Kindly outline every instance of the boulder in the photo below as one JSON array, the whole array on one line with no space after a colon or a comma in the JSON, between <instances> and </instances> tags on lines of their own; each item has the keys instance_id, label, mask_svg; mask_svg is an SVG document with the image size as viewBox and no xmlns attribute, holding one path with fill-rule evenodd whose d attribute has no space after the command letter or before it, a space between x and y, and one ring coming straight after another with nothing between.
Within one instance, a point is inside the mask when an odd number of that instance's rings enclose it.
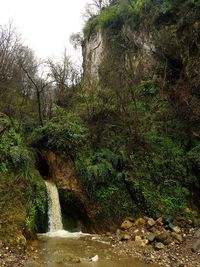
<instances>
[{"instance_id":1,"label":"boulder","mask_svg":"<svg viewBox=\"0 0 200 267\"><path fill-rule=\"evenodd\" d=\"M200 239L198 239L193 243L192 248L193 253L194 252L198 252L200 249Z\"/></svg>"},{"instance_id":2,"label":"boulder","mask_svg":"<svg viewBox=\"0 0 200 267\"><path fill-rule=\"evenodd\" d=\"M142 240L141 236L135 236L135 241L137 242Z\"/></svg>"},{"instance_id":3,"label":"boulder","mask_svg":"<svg viewBox=\"0 0 200 267\"><path fill-rule=\"evenodd\" d=\"M157 235L155 236L157 237L155 237L158 242L162 242L163 243L170 238L170 236L168 232L165 232L161 233Z\"/></svg>"},{"instance_id":4,"label":"boulder","mask_svg":"<svg viewBox=\"0 0 200 267\"><path fill-rule=\"evenodd\" d=\"M165 245L163 244L164 243L159 242L155 243L155 247L154 245L155 250L161 250L165 248Z\"/></svg>"},{"instance_id":5,"label":"boulder","mask_svg":"<svg viewBox=\"0 0 200 267\"><path fill-rule=\"evenodd\" d=\"M176 226L172 229L173 231L174 232L178 234L182 233L181 232L181 231L180 227Z\"/></svg>"},{"instance_id":6,"label":"boulder","mask_svg":"<svg viewBox=\"0 0 200 267\"><path fill-rule=\"evenodd\" d=\"M156 221L157 224L161 226L164 224L163 221L162 217L159 217Z\"/></svg>"},{"instance_id":7,"label":"boulder","mask_svg":"<svg viewBox=\"0 0 200 267\"><path fill-rule=\"evenodd\" d=\"M196 230L195 234L194 232L194 237L199 238L200 238L200 229L199 229L197 230Z\"/></svg>"},{"instance_id":8,"label":"boulder","mask_svg":"<svg viewBox=\"0 0 200 267\"><path fill-rule=\"evenodd\" d=\"M149 218L147 222L147 226L151 227L155 225L156 223L154 219L150 218Z\"/></svg>"},{"instance_id":9,"label":"boulder","mask_svg":"<svg viewBox=\"0 0 200 267\"><path fill-rule=\"evenodd\" d=\"M154 241L156 236L154 235L156 234L150 233L149 233L146 238L148 238L146 239L150 242L153 242Z\"/></svg>"},{"instance_id":10,"label":"boulder","mask_svg":"<svg viewBox=\"0 0 200 267\"><path fill-rule=\"evenodd\" d=\"M92 257L91 260L93 262L97 262L99 260L99 256L97 255L96 255Z\"/></svg>"},{"instance_id":11,"label":"boulder","mask_svg":"<svg viewBox=\"0 0 200 267\"><path fill-rule=\"evenodd\" d=\"M122 224L121 225L121 229L126 230L132 227L133 225L133 223L132 222L128 220L124 220Z\"/></svg>"},{"instance_id":12,"label":"boulder","mask_svg":"<svg viewBox=\"0 0 200 267\"><path fill-rule=\"evenodd\" d=\"M174 239L180 242L184 241L183 240L183 237L181 235L174 232L172 232L171 235Z\"/></svg>"},{"instance_id":13,"label":"boulder","mask_svg":"<svg viewBox=\"0 0 200 267\"><path fill-rule=\"evenodd\" d=\"M143 240L141 236L135 236L135 241L137 242L138 246L143 247L148 244L148 240L146 239Z\"/></svg>"},{"instance_id":14,"label":"boulder","mask_svg":"<svg viewBox=\"0 0 200 267\"><path fill-rule=\"evenodd\" d=\"M164 217L164 223L167 224L171 224L172 223L174 219L171 215L166 215L168 216Z\"/></svg>"},{"instance_id":15,"label":"boulder","mask_svg":"<svg viewBox=\"0 0 200 267\"><path fill-rule=\"evenodd\" d=\"M117 236L121 235L122 231L119 229L116 230L116 234Z\"/></svg>"},{"instance_id":16,"label":"boulder","mask_svg":"<svg viewBox=\"0 0 200 267\"><path fill-rule=\"evenodd\" d=\"M174 232L178 234L181 233L181 228L177 226L175 226L175 225L171 223L168 225L170 229Z\"/></svg>"},{"instance_id":17,"label":"boulder","mask_svg":"<svg viewBox=\"0 0 200 267\"><path fill-rule=\"evenodd\" d=\"M121 238L122 241L130 240L131 238L132 237L128 234L124 234Z\"/></svg>"},{"instance_id":18,"label":"boulder","mask_svg":"<svg viewBox=\"0 0 200 267\"><path fill-rule=\"evenodd\" d=\"M141 218L139 218L135 221L135 225L136 227L140 227L144 225L145 223L145 219Z\"/></svg>"}]
</instances>

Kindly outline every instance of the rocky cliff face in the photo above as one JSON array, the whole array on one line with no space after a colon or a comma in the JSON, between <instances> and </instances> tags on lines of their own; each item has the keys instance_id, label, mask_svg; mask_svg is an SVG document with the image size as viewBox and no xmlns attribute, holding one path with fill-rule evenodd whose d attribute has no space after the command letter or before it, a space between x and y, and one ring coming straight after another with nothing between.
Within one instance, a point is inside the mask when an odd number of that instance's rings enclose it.
<instances>
[{"instance_id":1,"label":"rocky cliff face","mask_svg":"<svg viewBox=\"0 0 200 267\"><path fill-rule=\"evenodd\" d=\"M103 54L105 50L104 45L105 45L104 42L103 36L101 31L98 31L98 32L91 36L89 40L86 41L83 51L84 62L83 60L85 75L87 74L87 76L92 78L93 79L97 79L97 81L99 77L98 72L99 66L101 65L103 57Z\"/></svg>"},{"instance_id":2,"label":"rocky cliff face","mask_svg":"<svg viewBox=\"0 0 200 267\"><path fill-rule=\"evenodd\" d=\"M183 6L182 11L179 12L173 9L165 13L156 13L152 7L144 12L141 11L141 15L137 26L131 26L125 21L123 26L118 29L105 28L100 31L94 31L88 38L83 48L84 68L85 75L93 80L97 78L102 86L110 86L110 83L115 86L115 80L118 80L123 70L131 73L132 85L134 86L142 80L154 80L159 86L170 103L175 112L187 126L189 131L195 136L200 137L200 45L200 21L198 13L198 8L187 7Z\"/></svg>"},{"instance_id":3,"label":"rocky cliff face","mask_svg":"<svg viewBox=\"0 0 200 267\"><path fill-rule=\"evenodd\" d=\"M75 174L74 167L74 163L70 160L64 160L60 157L50 151L43 151L42 154L43 159L48 167L48 175L47 179L51 179L57 183L60 191L61 189L61 206L65 212L65 210L70 213L78 220L83 223L82 228L91 231L95 230L91 227L92 223L95 219L96 214L97 210L95 206L90 202L86 194L82 188L78 179ZM66 209L71 209L70 204L69 207L67 202L71 201L73 202L72 211ZM68 201L64 195L71 194L71 200ZM87 216L87 223L86 221Z\"/></svg>"}]
</instances>

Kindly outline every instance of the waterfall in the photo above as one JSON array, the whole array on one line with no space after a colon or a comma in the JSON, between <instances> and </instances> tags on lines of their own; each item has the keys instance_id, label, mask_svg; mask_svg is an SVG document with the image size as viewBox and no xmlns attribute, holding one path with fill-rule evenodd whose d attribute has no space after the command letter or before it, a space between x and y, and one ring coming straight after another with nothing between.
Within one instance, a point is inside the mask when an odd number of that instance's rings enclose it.
<instances>
[{"instance_id":1,"label":"waterfall","mask_svg":"<svg viewBox=\"0 0 200 267\"><path fill-rule=\"evenodd\" d=\"M61 213L61 209L59 199L58 191L56 186L53 182L49 181L45 181L46 187L47 187L48 201L48 210L49 228L49 232L55 232L63 229L62 218Z\"/></svg>"}]
</instances>

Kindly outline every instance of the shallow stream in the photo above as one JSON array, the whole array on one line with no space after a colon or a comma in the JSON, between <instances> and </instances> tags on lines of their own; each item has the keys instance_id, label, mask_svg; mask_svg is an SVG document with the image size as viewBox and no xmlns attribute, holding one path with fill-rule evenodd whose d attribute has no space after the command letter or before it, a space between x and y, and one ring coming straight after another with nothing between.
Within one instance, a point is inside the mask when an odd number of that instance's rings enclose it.
<instances>
[{"instance_id":1,"label":"shallow stream","mask_svg":"<svg viewBox=\"0 0 200 267\"><path fill-rule=\"evenodd\" d=\"M64 231L60 231L59 235L39 235L39 240L37 256L35 260L27 263L26 267L62 267L66 266L83 267L147 267L154 266L150 265L143 264L134 259L130 257L118 255L112 252L112 246L108 243L104 242L97 236L86 235L86 236L82 235L78 233L71 236L65 235Z\"/></svg>"}]
</instances>

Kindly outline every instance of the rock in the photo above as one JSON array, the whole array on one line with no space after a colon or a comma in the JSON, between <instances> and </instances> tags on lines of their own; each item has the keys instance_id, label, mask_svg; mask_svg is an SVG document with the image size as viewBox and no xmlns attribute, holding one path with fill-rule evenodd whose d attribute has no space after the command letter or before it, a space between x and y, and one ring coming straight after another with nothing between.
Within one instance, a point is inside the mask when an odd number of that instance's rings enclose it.
<instances>
[{"instance_id":1,"label":"rock","mask_svg":"<svg viewBox=\"0 0 200 267\"><path fill-rule=\"evenodd\" d=\"M156 236L156 240L163 243L170 238L170 236L168 232L164 232L162 233L161 233L157 235Z\"/></svg>"},{"instance_id":2,"label":"rock","mask_svg":"<svg viewBox=\"0 0 200 267\"><path fill-rule=\"evenodd\" d=\"M180 232L181 234L181 230L180 227L174 225L174 224L171 223L168 225L170 229L174 232L179 234Z\"/></svg>"},{"instance_id":3,"label":"rock","mask_svg":"<svg viewBox=\"0 0 200 267\"><path fill-rule=\"evenodd\" d=\"M181 235L174 232L172 232L171 235L173 238L180 242L184 241L183 240L183 237Z\"/></svg>"},{"instance_id":4,"label":"rock","mask_svg":"<svg viewBox=\"0 0 200 267\"><path fill-rule=\"evenodd\" d=\"M147 225L150 227L154 226L156 223L154 219L150 218L149 218L147 222Z\"/></svg>"},{"instance_id":5,"label":"rock","mask_svg":"<svg viewBox=\"0 0 200 267\"><path fill-rule=\"evenodd\" d=\"M138 246L143 247L147 244L148 244L148 240L146 239L142 240L141 236L135 236L135 241L137 242Z\"/></svg>"},{"instance_id":6,"label":"rock","mask_svg":"<svg viewBox=\"0 0 200 267\"><path fill-rule=\"evenodd\" d=\"M122 224L121 225L121 229L126 230L132 227L133 225L133 223L132 222L128 220L124 220Z\"/></svg>"},{"instance_id":7,"label":"rock","mask_svg":"<svg viewBox=\"0 0 200 267\"><path fill-rule=\"evenodd\" d=\"M135 236L135 241L137 242L142 240L141 236Z\"/></svg>"},{"instance_id":8,"label":"rock","mask_svg":"<svg viewBox=\"0 0 200 267\"><path fill-rule=\"evenodd\" d=\"M119 229L116 230L116 235L118 236L123 232Z\"/></svg>"},{"instance_id":9,"label":"rock","mask_svg":"<svg viewBox=\"0 0 200 267\"><path fill-rule=\"evenodd\" d=\"M131 236L127 234L124 234L121 239L122 241L125 240L123 241L127 240L130 240L131 238Z\"/></svg>"},{"instance_id":10,"label":"rock","mask_svg":"<svg viewBox=\"0 0 200 267\"><path fill-rule=\"evenodd\" d=\"M163 242L164 245L168 245L172 243L172 238L170 237L164 241Z\"/></svg>"},{"instance_id":11,"label":"rock","mask_svg":"<svg viewBox=\"0 0 200 267\"><path fill-rule=\"evenodd\" d=\"M147 239L149 242L153 242L154 241L156 236L154 235L156 234L150 233L147 235Z\"/></svg>"},{"instance_id":12,"label":"rock","mask_svg":"<svg viewBox=\"0 0 200 267\"><path fill-rule=\"evenodd\" d=\"M200 238L200 229L199 229L194 233L194 237L199 238Z\"/></svg>"},{"instance_id":13,"label":"rock","mask_svg":"<svg viewBox=\"0 0 200 267\"><path fill-rule=\"evenodd\" d=\"M198 239L193 243L192 248L193 253L194 252L198 252L200 249L200 239Z\"/></svg>"},{"instance_id":14,"label":"rock","mask_svg":"<svg viewBox=\"0 0 200 267\"><path fill-rule=\"evenodd\" d=\"M178 234L182 233L181 232L181 231L180 227L176 226L172 229L173 231L174 232Z\"/></svg>"},{"instance_id":15,"label":"rock","mask_svg":"<svg viewBox=\"0 0 200 267\"><path fill-rule=\"evenodd\" d=\"M135 226L138 227L140 227L144 225L145 224L145 220L142 218L138 218L135 222Z\"/></svg>"},{"instance_id":16,"label":"rock","mask_svg":"<svg viewBox=\"0 0 200 267\"><path fill-rule=\"evenodd\" d=\"M158 241L155 245L155 249L157 250L161 250L165 248L165 245L163 243L159 242Z\"/></svg>"},{"instance_id":17,"label":"rock","mask_svg":"<svg viewBox=\"0 0 200 267\"><path fill-rule=\"evenodd\" d=\"M199 220L197 218L193 218L192 220L192 224L194 227L198 227L199 225Z\"/></svg>"},{"instance_id":18,"label":"rock","mask_svg":"<svg viewBox=\"0 0 200 267\"><path fill-rule=\"evenodd\" d=\"M173 221L174 220L172 216L171 215L167 215L169 216L164 217L164 223L167 224L171 224Z\"/></svg>"},{"instance_id":19,"label":"rock","mask_svg":"<svg viewBox=\"0 0 200 267\"><path fill-rule=\"evenodd\" d=\"M159 217L156 221L157 224L161 226L164 224L163 221L162 217Z\"/></svg>"},{"instance_id":20,"label":"rock","mask_svg":"<svg viewBox=\"0 0 200 267\"><path fill-rule=\"evenodd\" d=\"M135 220L135 218L130 216L125 218L127 219L125 220L128 220L132 222L136 221Z\"/></svg>"},{"instance_id":21,"label":"rock","mask_svg":"<svg viewBox=\"0 0 200 267\"><path fill-rule=\"evenodd\" d=\"M95 256L91 258L92 263L93 262L97 262L99 259L98 255L95 255Z\"/></svg>"}]
</instances>

